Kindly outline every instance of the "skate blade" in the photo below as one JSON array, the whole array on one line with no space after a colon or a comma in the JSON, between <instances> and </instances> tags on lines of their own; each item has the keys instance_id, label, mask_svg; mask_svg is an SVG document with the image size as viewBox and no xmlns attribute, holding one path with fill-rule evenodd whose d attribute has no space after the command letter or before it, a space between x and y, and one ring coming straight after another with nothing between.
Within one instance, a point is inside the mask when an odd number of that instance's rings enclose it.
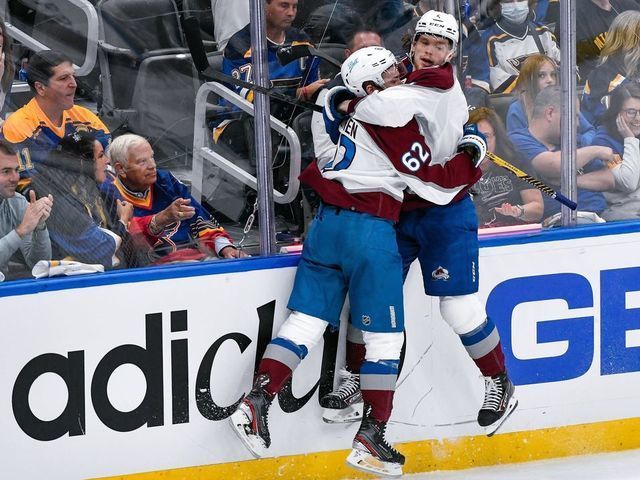
<instances>
[{"instance_id":1,"label":"skate blade","mask_svg":"<svg viewBox=\"0 0 640 480\"><path fill-rule=\"evenodd\" d=\"M367 473L372 473L381 476L391 478L398 478L402 476L402 466L397 464L382 461L373 456L369 452L354 448L347 458L346 462L348 466Z\"/></svg>"},{"instance_id":2,"label":"skate blade","mask_svg":"<svg viewBox=\"0 0 640 480\"><path fill-rule=\"evenodd\" d=\"M234 431L243 444L252 455L255 458L262 458L266 452L266 448L260 438L256 435L247 434L245 427L249 425L250 421L247 415L242 410L238 409L229 417L229 421Z\"/></svg>"},{"instance_id":3,"label":"skate blade","mask_svg":"<svg viewBox=\"0 0 640 480\"><path fill-rule=\"evenodd\" d=\"M324 409L322 418L325 423L332 424L341 424L359 422L362 420L363 403L359 403L353 406L348 406L347 408L338 410L334 409Z\"/></svg>"},{"instance_id":4,"label":"skate blade","mask_svg":"<svg viewBox=\"0 0 640 480\"><path fill-rule=\"evenodd\" d=\"M494 423L486 427L485 428L485 432L488 437L493 436L501 427L504 423L514 411L518 405L518 400L512 396L510 400L504 415Z\"/></svg>"}]
</instances>

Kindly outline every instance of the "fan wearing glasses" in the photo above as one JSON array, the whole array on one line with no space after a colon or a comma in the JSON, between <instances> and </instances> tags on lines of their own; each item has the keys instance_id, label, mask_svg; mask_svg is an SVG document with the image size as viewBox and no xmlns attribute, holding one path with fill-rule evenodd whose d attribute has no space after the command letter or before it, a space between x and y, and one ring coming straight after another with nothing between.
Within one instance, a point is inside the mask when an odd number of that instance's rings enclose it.
<instances>
[{"instance_id":1,"label":"fan wearing glasses","mask_svg":"<svg viewBox=\"0 0 640 480\"><path fill-rule=\"evenodd\" d=\"M610 96L609 106L602 118L602 124L598 129L591 144L610 147L616 156L616 161L609 164L609 168L592 172L578 177L578 187L589 188L595 185L600 185L607 201L607 209L600 215L607 221L635 219L640 218L640 90L639 84L629 82L615 89Z\"/></svg>"}]
</instances>

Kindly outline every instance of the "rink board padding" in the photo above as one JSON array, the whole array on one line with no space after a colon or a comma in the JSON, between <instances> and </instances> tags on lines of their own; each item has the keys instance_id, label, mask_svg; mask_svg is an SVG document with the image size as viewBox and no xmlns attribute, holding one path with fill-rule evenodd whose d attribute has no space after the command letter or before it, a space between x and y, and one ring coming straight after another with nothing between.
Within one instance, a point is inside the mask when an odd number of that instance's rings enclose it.
<instances>
[{"instance_id":1,"label":"rink board padding","mask_svg":"<svg viewBox=\"0 0 640 480\"><path fill-rule=\"evenodd\" d=\"M408 458L403 470L405 474L442 470L458 470L476 467L525 462L546 459L633 449L640 449L640 418L614 421L502 434L497 434L492 437L478 436L439 440L429 440L397 444L397 448ZM342 450L256 460L129 475L121 475L99 480L192 480L213 479L266 480L281 478L292 480L373 478L373 476L358 472L346 466L345 459L350 450Z\"/></svg>"},{"instance_id":2,"label":"rink board padding","mask_svg":"<svg viewBox=\"0 0 640 480\"><path fill-rule=\"evenodd\" d=\"M135 478L361 478L343 464L357 427L323 424L317 398L332 385L332 373L343 354L338 332L328 333L295 372L291 384L274 403L270 415L272 442L270 458L254 461L235 436L227 420L239 400L249 390L258 358L287 315L286 304L295 273L296 255L92 275L79 278L10 283L0 286L0 313L3 325L0 418L3 429L3 477L24 479ZM408 345L387 436L407 457L406 472L452 469L640 447L638 416L640 401L640 259L638 225L626 224L593 229L577 228L569 232L544 232L521 237L483 240L480 256L480 297L500 331L509 370L517 388L519 406L498 435L487 439L475 420L484 392L483 381L458 339L440 317L438 300L424 296L419 268L414 264L404 289Z\"/></svg>"}]
</instances>

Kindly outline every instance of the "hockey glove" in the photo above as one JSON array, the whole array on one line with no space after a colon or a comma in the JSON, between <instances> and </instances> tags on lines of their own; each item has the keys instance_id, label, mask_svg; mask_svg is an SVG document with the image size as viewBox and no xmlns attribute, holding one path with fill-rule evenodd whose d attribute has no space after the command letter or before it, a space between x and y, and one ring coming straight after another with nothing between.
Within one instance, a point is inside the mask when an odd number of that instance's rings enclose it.
<instances>
[{"instance_id":1,"label":"hockey glove","mask_svg":"<svg viewBox=\"0 0 640 480\"><path fill-rule=\"evenodd\" d=\"M336 86L328 90L328 91L324 98L324 110L331 121L341 120L347 115L337 110L338 106L341 102L353 99L356 96L350 92L345 86Z\"/></svg>"},{"instance_id":2,"label":"hockey glove","mask_svg":"<svg viewBox=\"0 0 640 480\"><path fill-rule=\"evenodd\" d=\"M325 130L330 137L332 142L337 144L339 139L339 125L346 115L338 110L338 105L343 101L348 100L354 97L345 86L337 86L330 89L327 93L324 98L323 118L325 125Z\"/></svg>"},{"instance_id":3,"label":"hockey glove","mask_svg":"<svg viewBox=\"0 0 640 480\"><path fill-rule=\"evenodd\" d=\"M480 132L478 130L476 124L467 124L464 128L462 137L458 144L457 151L460 152L465 152L471 155L474 164L477 168L484 158L487 152L487 145L485 136Z\"/></svg>"}]
</instances>

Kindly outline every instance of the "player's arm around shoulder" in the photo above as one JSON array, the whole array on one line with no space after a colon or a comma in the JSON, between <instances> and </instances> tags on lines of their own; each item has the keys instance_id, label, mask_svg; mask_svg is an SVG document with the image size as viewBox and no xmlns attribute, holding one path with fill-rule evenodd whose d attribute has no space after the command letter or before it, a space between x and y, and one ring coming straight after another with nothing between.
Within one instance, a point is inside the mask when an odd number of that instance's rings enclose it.
<instances>
[{"instance_id":1,"label":"player's arm around shoulder","mask_svg":"<svg viewBox=\"0 0 640 480\"><path fill-rule=\"evenodd\" d=\"M349 105L349 111L353 110L353 115L355 119L374 125L389 127L400 127L406 125L418 113L416 109L416 100L411 98L409 87L401 86L386 89L360 99L357 103L353 103Z\"/></svg>"}]
</instances>

